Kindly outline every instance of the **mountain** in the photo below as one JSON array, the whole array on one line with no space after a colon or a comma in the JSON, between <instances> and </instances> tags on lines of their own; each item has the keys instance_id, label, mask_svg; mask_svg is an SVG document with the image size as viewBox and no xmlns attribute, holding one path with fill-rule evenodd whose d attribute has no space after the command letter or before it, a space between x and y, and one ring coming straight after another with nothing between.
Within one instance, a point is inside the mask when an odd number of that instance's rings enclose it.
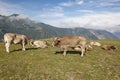
<instances>
[{"instance_id":1,"label":"mountain","mask_svg":"<svg viewBox=\"0 0 120 80\"><path fill-rule=\"evenodd\" d=\"M120 39L120 25L118 25L113 27L112 27L108 29L111 33L115 35Z\"/></svg>"},{"instance_id":2,"label":"mountain","mask_svg":"<svg viewBox=\"0 0 120 80\"><path fill-rule=\"evenodd\" d=\"M48 38L58 36L71 35L84 36L89 39L116 39L117 37L113 34L107 31L103 30L96 30L81 28L58 28L44 23L38 22L33 21L26 17L18 14L13 14L9 16L6 16L0 15L0 39L2 39L4 34L8 32L17 33L24 34L34 39L44 38Z\"/></svg>"},{"instance_id":3,"label":"mountain","mask_svg":"<svg viewBox=\"0 0 120 80\"><path fill-rule=\"evenodd\" d=\"M118 39L118 37L117 37L113 34L105 30L90 30L93 34L97 36L98 39Z\"/></svg>"},{"instance_id":4,"label":"mountain","mask_svg":"<svg viewBox=\"0 0 120 80\"><path fill-rule=\"evenodd\" d=\"M117 31L112 34L116 35L120 40L120 31Z\"/></svg>"}]
</instances>

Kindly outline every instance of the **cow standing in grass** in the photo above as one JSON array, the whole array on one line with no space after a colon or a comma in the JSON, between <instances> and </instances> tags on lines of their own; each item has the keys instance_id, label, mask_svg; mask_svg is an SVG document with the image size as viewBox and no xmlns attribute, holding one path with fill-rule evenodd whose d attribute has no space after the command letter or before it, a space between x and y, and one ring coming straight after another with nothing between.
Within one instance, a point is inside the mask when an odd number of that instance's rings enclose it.
<instances>
[{"instance_id":1,"label":"cow standing in grass","mask_svg":"<svg viewBox=\"0 0 120 80\"><path fill-rule=\"evenodd\" d=\"M63 55L65 56L68 49L68 48L72 48L76 50L81 50L81 56L83 56L85 52L86 38L79 36L65 36L61 37L58 37L54 38L52 45L55 46L57 46L63 49L64 50Z\"/></svg>"},{"instance_id":2,"label":"cow standing in grass","mask_svg":"<svg viewBox=\"0 0 120 80\"><path fill-rule=\"evenodd\" d=\"M5 34L4 35L4 39L6 50L6 52L10 53L8 52L10 52L9 48L11 44L21 44L22 48L23 51L27 50L25 49L25 45L31 42L31 39L24 35L13 33L7 33Z\"/></svg>"}]
</instances>

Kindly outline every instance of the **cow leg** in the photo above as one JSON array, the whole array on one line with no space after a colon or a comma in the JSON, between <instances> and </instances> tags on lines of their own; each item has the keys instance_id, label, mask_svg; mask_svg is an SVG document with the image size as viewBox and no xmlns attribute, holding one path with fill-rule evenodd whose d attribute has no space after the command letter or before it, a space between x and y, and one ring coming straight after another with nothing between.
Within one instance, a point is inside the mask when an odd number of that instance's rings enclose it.
<instances>
[{"instance_id":1,"label":"cow leg","mask_svg":"<svg viewBox=\"0 0 120 80\"><path fill-rule=\"evenodd\" d=\"M25 43L23 39L21 46L22 44L22 50L25 51L26 50L25 47Z\"/></svg>"},{"instance_id":2,"label":"cow leg","mask_svg":"<svg viewBox=\"0 0 120 80\"><path fill-rule=\"evenodd\" d=\"M25 45L23 43L22 48L22 50L25 51L26 49L25 50Z\"/></svg>"},{"instance_id":3,"label":"cow leg","mask_svg":"<svg viewBox=\"0 0 120 80\"><path fill-rule=\"evenodd\" d=\"M26 50L24 44L22 50L25 51Z\"/></svg>"},{"instance_id":4,"label":"cow leg","mask_svg":"<svg viewBox=\"0 0 120 80\"><path fill-rule=\"evenodd\" d=\"M66 56L67 48L64 48L64 50L63 55Z\"/></svg>"},{"instance_id":5,"label":"cow leg","mask_svg":"<svg viewBox=\"0 0 120 80\"><path fill-rule=\"evenodd\" d=\"M81 56L82 58L85 52L85 47L81 47Z\"/></svg>"},{"instance_id":6,"label":"cow leg","mask_svg":"<svg viewBox=\"0 0 120 80\"><path fill-rule=\"evenodd\" d=\"M5 43L6 51L7 52L9 53L10 51L9 52L10 43Z\"/></svg>"}]
</instances>

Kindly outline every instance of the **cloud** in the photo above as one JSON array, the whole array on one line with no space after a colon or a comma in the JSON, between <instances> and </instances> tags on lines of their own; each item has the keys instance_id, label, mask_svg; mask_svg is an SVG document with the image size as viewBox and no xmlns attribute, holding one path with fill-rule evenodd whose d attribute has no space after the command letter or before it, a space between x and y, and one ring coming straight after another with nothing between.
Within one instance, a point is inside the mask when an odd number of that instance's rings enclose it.
<instances>
[{"instance_id":1,"label":"cloud","mask_svg":"<svg viewBox=\"0 0 120 80\"><path fill-rule=\"evenodd\" d=\"M12 14L14 15L9 16L9 18L11 21L14 20L27 19L29 17L27 16L22 14L15 16L15 14Z\"/></svg>"},{"instance_id":2,"label":"cloud","mask_svg":"<svg viewBox=\"0 0 120 80\"><path fill-rule=\"evenodd\" d=\"M83 4L85 2L82 0L76 0L76 4L79 5Z\"/></svg>"},{"instance_id":3,"label":"cloud","mask_svg":"<svg viewBox=\"0 0 120 80\"><path fill-rule=\"evenodd\" d=\"M63 19L56 21L55 21L49 24L56 26L61 27L72 27L70 28L77 27L91 28L98 29L105 29L109 27L113 27L120 24L120 13L112 13L106 12L108 13L96 13L82 16L74 17L67 17Z\"/></svg>"},{"instance_id":4,"label":"cloud","mask_svg":"<svg viewBox=\"0 0 120 80\"><path fill-rule=\"evenodd\" d=\"M69 1L69 2L60 3L60 6L63 6L68 7L73 5L73 2Z\"/></svg>"},{"instance_id":5,"label":"cloud","mask_svg":"<svg viewBox=\"0 0 120 80\"><path fill-rule=\"evenodd\" d=\"M109 7L113 8L114 7L118 7L119 6L120 7L119 3L120 5L120 0L97 0L99 1L95 1L93 2L92 0L92 2L95 6L100 7Z\"/></svg>"},{"instance_id":6,"label":"cloud","mask_svg":"<svg viewBox=\"0 0 120 80\"><path fill-rule=\"evenodd\" d=\"M76 12L88 13L94 13L94 11L93 10L89 10L85 9L87 10L77 10Z\"/></svg>"},{"instance_id":7,"label":"cloud","mask_svg":"<svg viewBox=\"0 0 120 80\"><path fill-rule=\"evenodd\" d=\"M1 1L0 2L0 14L4 15L8 15L16 13L23 13L24 10L26 10L17 4L12 4Z\"/></svg>"},{"instance_id":8,"label":"cloud","mask_svg":"<svg viewBox=\"0 0 120 80\"><path fill-rule=\"evenodd\" d=\"M55 12L46 12L40 15L41 18L54 18L59 17L63 17L65 15L63 13Z\"/></svg>"},{"instance_id":9,"label":"cloud","mask_svg":"<svg viewBox=\"0 0 120 80\"><path fill-rule=\"evenodd\" d=\"M71 1L65 2L58 4L61 6L68 7L76 5L81 5L85 2L82 0L74 0L76 1Z\"/></svg>"},{"instance_id":10,"label":"cloud","mask_svg":"<svg viewBox=\"0 0 120 80\"><path fill-rule=\"evenodd\" d=\"M41 11L41 13L40 17L45 18L50 18L63 17L64 15L62 7L56 6L57 7L49 8L45 9Z\"/></svg>"},{"instance_id":11,"label":"cloud","mask_svg":"<svg viewBox=\"0 0 120 80\"><path fill-rule=\"evenodd\" d=\"M58 6L54 6L56 7L49 8L45 8L40 11L36 13L37 14L33 16L32 19L36 21L36 20L39 21L46 22L44 23L51 22L53 20L59 19L64 17L65 15L62 7Z\"/></svg>"}]
</instances>

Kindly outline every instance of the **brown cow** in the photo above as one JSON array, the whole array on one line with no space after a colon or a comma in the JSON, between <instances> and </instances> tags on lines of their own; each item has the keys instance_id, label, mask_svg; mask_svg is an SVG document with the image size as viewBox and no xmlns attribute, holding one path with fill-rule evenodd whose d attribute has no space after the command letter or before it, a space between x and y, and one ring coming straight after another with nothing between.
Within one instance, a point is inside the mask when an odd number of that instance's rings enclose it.
<instances>
[{"instance_id":1,"label":"brown cow","mask_svg":"<svg viewBox=\"0 0 120 80\"><path fill-rule=\"evenodd\" d=\"M25 45L29 43L30 44L32 40L26 36L24 35L13 33L8 33L4 34L4 39L6 50L6 52L10 53L8 52L10 52L9 49L10 45L13 44L21 44L22 46L22 50L25 51L26 49L25 50Z\"/></svg>"},{"instance_id":2,"label":"brown cow","mask_svg":"<svg viewBox=\"0 0 120 80\"><path fill-rule=\"evenodd\" d=\"M110 45L103 45L101 48L105 50L113 50L118 49L114 46Z\"/></svg>"},{"instance_id":3,"label":"brown cow","mask_svg":"<svg viewBox=\"0 0 120 80\"><path fill-rule=\"evenodd\" d=\"M63 55L65 56L68 48L74 48L76 50L81 50L82 53L81 54L82 57L85 51L86 38L78 36L64 36L62 37L58 37L54 38L54 40L52 44L53 46L57 46L63 49L64 49Z\"/></svg>"}]
</instances>

